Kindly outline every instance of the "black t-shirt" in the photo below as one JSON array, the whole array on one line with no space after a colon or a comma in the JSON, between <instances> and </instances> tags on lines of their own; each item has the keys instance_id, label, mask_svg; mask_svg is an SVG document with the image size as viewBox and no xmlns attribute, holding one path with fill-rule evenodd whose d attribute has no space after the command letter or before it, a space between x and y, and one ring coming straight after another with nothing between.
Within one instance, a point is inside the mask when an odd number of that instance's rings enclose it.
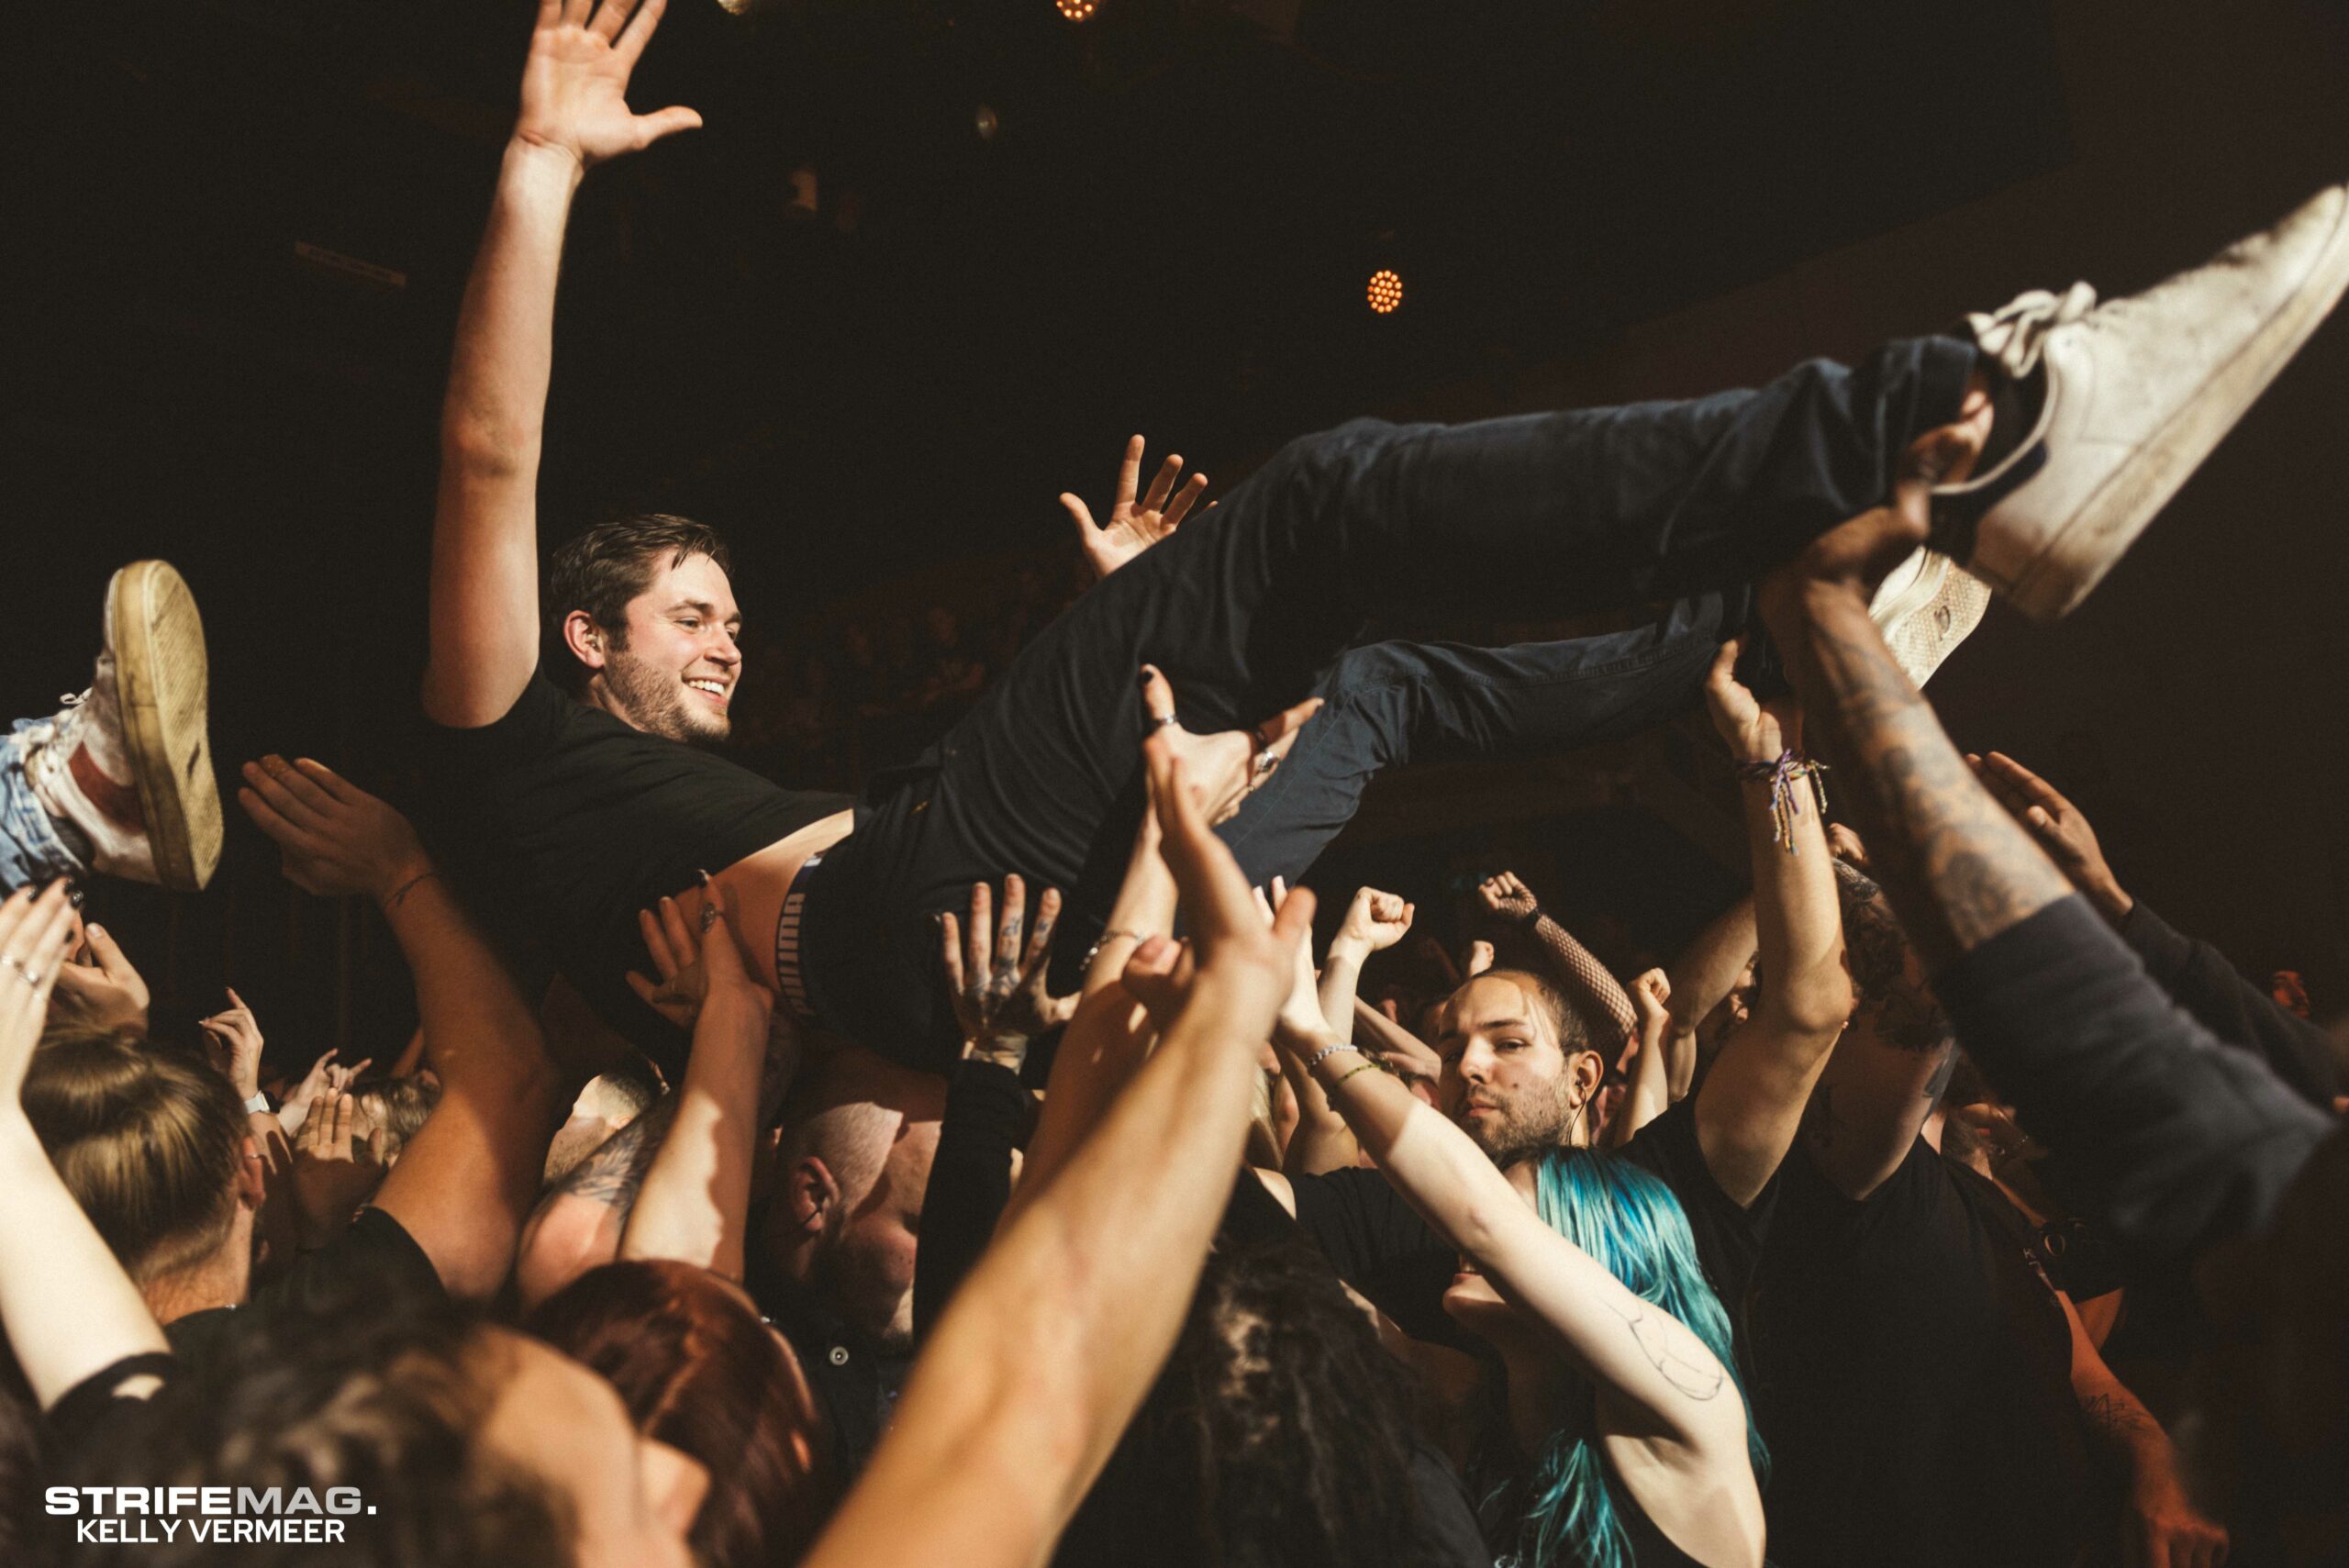
<instances>
[{"instance_id":1,"label":"black t-shirt","mask_svg":"<svg viewBox=\"0 0 2349 1568\"><path fill-rule=\"evenodd\" d=\"M285 1273L253 1290L243 1307L214 1307L184 1315L163 1327L173 1352L192 1367L205 1364L218 1353L224 1340L235 1329L239 1316L318 1309L322 1306L414 1291L440 1296L445 1289L430 1259L400 1223L384 1209L363 1208L349 1229L324 1248L299 1255Z\"/></svg>"},{"instance_id":2,"label":"black t-shirt","mask_svg":"<svg viewBox=\"0 0 2349 1568\"><path fill-rule=\"evenodd\" d=\"M1441 1299L1457 1271L1457 1253L1418 1214L1381 1173L1357 1167L1293 1179L1297 1221L1330 1260L1338 1273L1411 1337L1462 1349L1477 1344L1445 1314ZM1688 1218L1700 1264L1736 1326L1741 1361L1744 1336L1739 1309L1761 1249L1777 1184L1775 1179L1750 1208L1742 1208L1718 1185L1704 1160L1696 1134L1694 1097L1682 1099L1652 1120L1614 1155L1653 1173L1675 1194Z\"/></svg>"},{"instance_id":3,"label":"black t-shirt","mask_svg":"<svg viewBox=\"0 0 2349 1568\"><path fill-rule=\"evenodd\" d=\"M1863 1202L1835 1190L1799 1147L1787 1159L1768 1246L1754 1277L1748 1312L1758 1417L1773 1457L1766 1498L1772 1560L1785 1568L1842 1568L1848 1564L2069 1564L2082 1541L2081 1498L2089 1482L2076 1403L2069 1387L2070 1336L2061 1307L2031 1253L2034 1229L1989 1182L1943 1159L1920 1138L1894 1173Z\"/></svg>"},{"instance_id":4,"label":"black t-shirt","mask_svg":"<svg viewBox=\"0 0 2349 1568\"><path fill-rule=\"evenodd\" d=\"M646 966L637 912L695 884L697 871L718 872L852 804L845 795L787 791L711 751L640 731L566 695L537 673L503 718L475 729L426 726L433 800L428 821L447 869L513 958L559 970L600 1015L639 1044L674 1061L683 1046L675 1031L636 997L623 976Z\"/></svg>"}]
</instances>

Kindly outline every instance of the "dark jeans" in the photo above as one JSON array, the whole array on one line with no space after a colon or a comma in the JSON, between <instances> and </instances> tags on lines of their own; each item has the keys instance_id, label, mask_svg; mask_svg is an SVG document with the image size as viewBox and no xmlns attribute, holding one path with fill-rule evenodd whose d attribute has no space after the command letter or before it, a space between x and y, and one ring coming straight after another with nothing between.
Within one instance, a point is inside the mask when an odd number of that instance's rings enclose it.
<instances>
[{"instance_id":1,"label":"dark jeans","mask_svg":"<svg viewBox=\"0 0 2349 1568\"><path fill-rule=\"evenodd\" d=\"M1765 387L1688 401L1526 416L1453 427L1358 421L1292 442L1215 507L1100 584L1041 634L921 765L874 781L859 809L857 830L812 873L803 941L817 1008L848 1035L904 1062L943 1069L958 1047L939 972L932 913L964 905L971 882L1013 873L1071 895L1054 966L1063 978L1099 930L1141 808L1139 665L1156 663L1173 683L1183 723L1198 731L1242 728L1313 692L1330 699L1284 767L1226 829L1251 876L1297 875L1342 824L1375 769L1413 761L1553 753L1660 721L1692 700L1714 643L1742 627L1745 585L1827 528L1883 501L1907 443L1955 416L1976 356L1964 341L1931 338L1889 345L1855 368L1811 361ZM1678 600L1658 625L1617 636L1494 651L1400 642L1356 647L1371 619L1481 613L1495 618L1552 617Z\"/></svg>"}]
</instances>

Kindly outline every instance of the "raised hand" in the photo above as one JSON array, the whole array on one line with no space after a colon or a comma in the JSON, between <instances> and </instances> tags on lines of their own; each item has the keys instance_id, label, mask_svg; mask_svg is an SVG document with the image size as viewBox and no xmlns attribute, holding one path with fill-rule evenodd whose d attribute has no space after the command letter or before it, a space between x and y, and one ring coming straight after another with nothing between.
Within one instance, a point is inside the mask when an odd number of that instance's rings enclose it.
<instances>
[{"instance_id":1,"label":"raised hand","mask_svg":"<svg viewBox=\"0 0 2349 1568\"><path fill-rule=\"evenodd\" d=\"M329 1101L322 1099L295 1141L290 1177L297 1219L299 1244L306 1251L326 1246L348 1229L360 1207L372 1198L386 1174L387 1130L379 1127L368 1136L363 1161L354 1147L355 1096L339 1093Z\"/></svg>"},{"instance_id":2,"label":"raised hand","mask_svg":"<svg viewBox=\"0 0 2349 1568\"><path fill-rule=\"evenodd\" d=\"M1137 433L1130 440L1120 465L1110 518L1106 527L1097 526L1086 504L1074 494L1063 493L1058 497L1074 522L1083 548L1098 581L1173 533L1207 486L1208 477L1198 473L1176 489L1184 461L1179 455L1167 456L1146 494L1137 500L1140 470L1145 449L1144 438Z\"/></svg>"},{"instance_id":3,"label":"raised hand","mask_svg":"<svg viewBox=\"0 0 2349 1568\"><path fill-rule=\"evenodd\" d=\"M0 1117L18 1115L21 1089L46 1018L51 995L72 939L73 911L62 879L37 894L31 887L21 887L0 903Z\"/></svg>"},{"instance_id":4,"label":"raised hand","mask_svg":"<svg viewBox=\"0 0 2349 1568\"><path fill-rule=\"evenodd\" d=\"M150 988L106 929L92 923L83 929L81 946L61 966L50 1001L56 1017L101 1028L128 1027L142 1030L147 1027Z\"/></svg>"},{"instance_id":5,"label":"raised hand","mask_svg":"<svg viewBox=\"0 0 2349 1568\"><path fill-rule=\"evenodd\" d=\"M434 869L412 826L397 810L310 758L290 762L273 753L241 769L247 784L237 793L246 814L281 847L284 875L297 887L318 895L364 895L381 903L398 895Z\"/></svg>"},{"instance_id":6,"label":"raised hand","mask_svg":"<svg viewBox=\"0 0 2349 1568\"><path fill-rule=\"evenodd\" d=\"M277 1118L289 1139L299 1130L315 1103L331 1092L328 1086L339 1048L331 1048L316 1059L301 1082L281 1102Z\"/></svg>"},{"instance_id":7,"label":"raised hand","mask_svg":"<svg viewBox=\"0 0 2349 1568\"><path fill-rule=\"evenodd\" d=\"M1152 726L1148 745L1163 749L1167 757L1183 762L1182 777L1210 825L1219 824L1234 815L1246 796L1267 782L1293 746L1299 729L1321 706L1321 698L1309 698L1285 710L1250 730L1233 730L1199 734L1184 729L1174 717L1174 695L1165 677L1154 666L1142 667L1141 698ZM1153 786L1163 772L1152 770Z\"/></svg>"},{"instance_id":8,"label":"raised hand","mask_svg":"<svg viewBox=\"0 0 2349 1568\"><path fill-rule=\"evenodd\" d=\"M1154 939L1141 945L1129 966L1128 989L1150 1006L1146 993L1162 972L1181 996L1167 1003L1174 1017L1205 1004L1231 1037L1255 1043L1271 1036L1273 1022L1295 984L1297 948L1309 938L1315 896L1301 887L1288 895L1269 929L1253 903L1252 893L1231 853L1217 838L1187 777L1187 764L1168 739L1171 728L1153 731L1143 746L1163 835L1162 853L1179 890L1182 915L1191 933L1187 954L1158 970L1168 944ZM1170 1015L1152 1007L1153 1016L1171 1022Z\"/></svg>"},{"instance_id":9,"label":"raised hand","mask_svg":"<svg viewBox=\"0 0 2349 1568\"><path fill-rule=\"evenodd\" d=\"M2133 897L2120 885L2105 858L2092 827L2079 808L2047 782L2005 753L1993 751L1985 756L1968 753L1966 760L1978 778L2084 895L2112 922L2117 923L2133 908Z\"/></svg>"},{"instance_id":10,"label":"raised hand","mask_svg":"<svg viewBox=\"0 0 2349 1568\"><path fill-rule=\"evenodd\" d=\"M259 1073L264 1041L254 1014L232 988L226 991L230 1005L228 1009L199 1021L198 1027L208 1034L218 1047L224 1070L240 1100L250 1100L259 1093Z\"/></svg>"},{"instance_id":11,"label":"raised hand","mask_svg":"<svg viewBox=\"0 0 2349 1568\"><path fill-rule=\"evenodd\" d=\"M1775 762L1784 751L1801 748L1800 710L1789 696L1759 703L1749 689L1735 679L1734 665L1743 645L1734 638L1722 645L1709 673L1704 687L1708 711L1716 729L1738 763Z\"/></svg>"},{"instance_id":12,"label":"raised hand","mask_svg":"<svg viewBox=\"0 0 2349 1568\"><path fill-rule=\"evenodd\" d=\"M641 999L679 1029L691 1032L707 995L709 975L703 961L703 946L674 897L662 896L654 909L639 911L640 927L654 973L651 976L631 970L626 981Z\"/></svg>"},{"instance_id":13,"label":"raised hand","mask_svg":"<svg viewBox=\"0 0 2349 1568\"><path fill-rule=\"evenodd\" d=\"M1400 896L1368 887L1358 889L1330 944L1333 956L1341 950L1362 957L1392 947L1410 930L1417 906Z\"/></svg>"},{"instance_id":14,"label":"raised hand","mask_svg":"<svg viewBox=\"0 0 2349 1568\"><path fill-rule=\"evenodd\" d=\"M994 917L992 891L985 881L972 884L966 946L964 929L952 910L939 917L942 962L956 1019L963 1036L965 1056L983 1056L1016 1070L1023 1062L1030 1040L1066 1020L1075 1011L1076 996L1052 997L1045 988L1051 941L1062 903L1058 889L1047 888L1038 899L1034 927L1021 948L1027 900L1024 880L1014 873L1005 878L1000 920Z\"/></svg>"},{"instance_id":15,"label":"raised hand","mask_svg":"<svg viewBox=\"0 0 2349 1568\"><path fill-rule=\"evenodd\" d=\"M1464 968L1465 979L1474 979L1493 968L1497 961L1497 952L1493 942L1480 939L1470 941Z\"/></svg>"},{"instance_id":16,"label":"raised hand","mask_svg":"<svg viewBox=\"0 0 2349 1568\"><path fill-rule=\"evenodd\" d=\"M674 106L644 116L632 113L625 99L629 78L664 11L664 0L541 0L521 83L521 107L513 136L519 144L568 156L584 171L607 159L639 150L668 135L702 125L697 112Z\"/></svg>"},{"instance_id":17,"label":"raised hand","mask_svg":"<svg viewBox=\"0 0 2349 1568\"><path fill-rule=\"evenodd\" d=\"M1513 872L1504 871L1479 883L1477 893L1483 907L1497 919L1510 924L1523 924L1532 921L1541 912L1537 897Z\"/></svg>"},{"instance_id":18,"label":"raised hand","mask_svg":"<svg viewBox=\"0 0 2349 1568\"><path fill-rule=\"evenodd\" d=\"M1635 978L1630 990L1642 1050L1657 1049L1671 1020L1669 1006L1671 987L1668 976L1662 968L1651 968Z\"/></svg>"}]
</instances>

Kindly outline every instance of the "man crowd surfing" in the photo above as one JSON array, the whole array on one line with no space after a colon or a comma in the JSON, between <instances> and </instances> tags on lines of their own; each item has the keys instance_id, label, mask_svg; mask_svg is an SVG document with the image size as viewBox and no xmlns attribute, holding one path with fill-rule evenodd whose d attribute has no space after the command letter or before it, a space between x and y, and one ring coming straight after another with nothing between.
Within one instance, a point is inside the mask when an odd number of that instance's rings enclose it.
<instances>
[{"instance_id":1,"label":"man crowd surfing","mask_svg":"<svg viewBox=\"0 0 2349 1568\"><path fill-rule=\"evenodd\" d=\"M933 747L854 796L785 790L723 754L742 665L727 541L685 517L629 515L542 549L535 506L562 239L583 179L700 117L625 101L664 0L543 0L461 318L443 415L416 820L313 758L242 762L235 802L304 893L372 901L414 975L418 1036L385 1071L325 1055L281 1095L262 1090L263 1022L233 993L186 1038L153 1028L137 958L80 912L94 876L201 889L222 851L201 617L184 580L156 560L115 574L90 690L0 742L0 1561L27 1563L1419 1565L1497 1568L2349 1562L2349 1175L2341 1044L2131 895L2080 810L2021 760L1961 753L1919 689L1998 595L2043 619L2074 608L2321 323L2349 280L2345 189L2133 299L2037 291L1848 366L1812 360L1756 391L1438 428L1363 420L1294 440L1208 511L1203 478L1129 445L1107 513L1064 496L1097 582L1022 646ZM1752 886L1668 966L1617 977L1506 871L1477 889L1485 929L1441 989L1366 983L1436 889L1314 887L1311 868L1379 772L1414 762L1533 759L1638 733L1702 707L1742 795ZM1368 639L1371 625L1469 606L1531 620L1616 612L1605 635L1496 647ZM1344 911L1317 956L1317 893Z\"/></svg>"}]
</instances>

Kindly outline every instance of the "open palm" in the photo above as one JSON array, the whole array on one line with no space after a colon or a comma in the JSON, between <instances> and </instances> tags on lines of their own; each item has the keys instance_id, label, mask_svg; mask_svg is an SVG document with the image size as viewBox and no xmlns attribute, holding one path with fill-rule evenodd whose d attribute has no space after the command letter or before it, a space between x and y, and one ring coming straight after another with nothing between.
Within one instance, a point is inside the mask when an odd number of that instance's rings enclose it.
<instances>
[{"instance_id":1,"label":"open palm","mask_svg":"<svg viewBox=\"0 0 2349 1568\"><path fill-rule=\"evenodd\" d=\"M520 142L571 154L584 170L607 159L641 149L664 136L700 126L700 116L689 108L672 106L644 116L632 113L625 99L629 79L664 8L664 0L541 0L521 83L521 106L515 135Z\"/></svg>"}]
</instances>

